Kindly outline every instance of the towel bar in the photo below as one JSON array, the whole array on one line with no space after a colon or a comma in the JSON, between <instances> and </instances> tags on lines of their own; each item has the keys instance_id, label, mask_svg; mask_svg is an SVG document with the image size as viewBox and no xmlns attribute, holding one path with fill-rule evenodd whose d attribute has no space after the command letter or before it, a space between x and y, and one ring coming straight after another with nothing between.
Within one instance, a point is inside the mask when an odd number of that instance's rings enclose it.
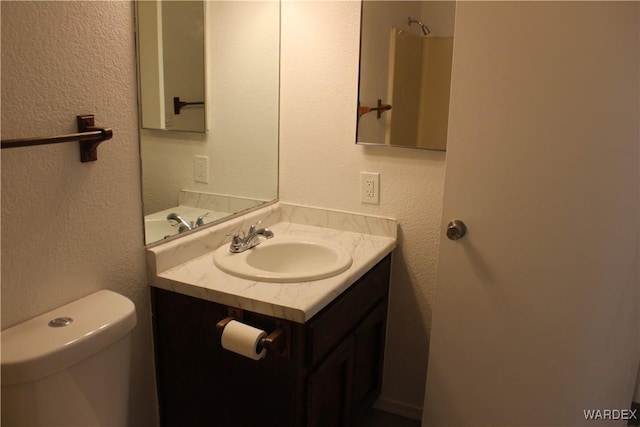
<instances>
[{"instance_id":1,"label":"towel bar","mask_svg":"<svg viewBox=\"0 0 640 427\"><path fill-rule=\"evenodd\" d=\"M1 149L61 143L73 141L79 141L81 157L81 162L97 161L97 146L102 142L112 138L113 134L112 129L96 127L93 115L76 116L77 121L78 133L72 134L54 136L3 140L1 142Z\"/></svg>"},{"instance_id":2,"label":"towel bar","mask_svg":"<svg viewBox=\"0 0 640 427\"><path fill-rule=\"evenodd\" d=\"M174 114L179 115L182 108L186 106L193 105L204 105L205 103L204 101L190 102L180 101L180 97L175 97L173 98L174 106Z\"/></svg>"}]
</instances>

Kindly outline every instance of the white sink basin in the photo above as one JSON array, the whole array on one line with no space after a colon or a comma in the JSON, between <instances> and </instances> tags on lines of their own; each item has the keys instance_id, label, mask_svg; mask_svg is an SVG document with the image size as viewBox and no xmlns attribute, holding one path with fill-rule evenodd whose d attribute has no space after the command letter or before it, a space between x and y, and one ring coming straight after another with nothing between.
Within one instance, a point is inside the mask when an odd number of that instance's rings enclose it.
<instances>
[{"instance_id":1,"label":"white sink basin","mask_svg":"<svg viewBox=\"0 0 640 427\"><path fill-rule=\"evenodd\" d=\"M326 241L314 238L277 235L271 239L265 241L253 248L241 253L230 253L228 244L217 249L214 254L214 262L217 267L229 274L251 280L271 282L300 282L317 280L333 276L343 272L351 266L352 262L351 256L345 249Z\"/></svg>"}]
</instances>

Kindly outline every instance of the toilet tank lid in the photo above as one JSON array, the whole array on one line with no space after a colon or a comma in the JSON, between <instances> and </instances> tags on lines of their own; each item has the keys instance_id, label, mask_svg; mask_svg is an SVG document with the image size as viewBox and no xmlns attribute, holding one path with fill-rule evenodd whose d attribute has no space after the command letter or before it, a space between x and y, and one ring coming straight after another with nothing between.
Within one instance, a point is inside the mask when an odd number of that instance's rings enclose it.
<instances>
[{"instance_id":1,"label":"toilet tank lid","mask_svg":"<svg viewBox=\"0 0 640 427\"><path fill-rule=\"evenodd\" d=\"M102 350L130 332L136 325L135 305L127 298L109 290L102 290L22 323L1 332L1 346L0 353L2 385L20 384L36 380L63 370ZM59 327L49 326L49 322L58 318L72 318L70 325Z\"/></svg>"}]
</instances>

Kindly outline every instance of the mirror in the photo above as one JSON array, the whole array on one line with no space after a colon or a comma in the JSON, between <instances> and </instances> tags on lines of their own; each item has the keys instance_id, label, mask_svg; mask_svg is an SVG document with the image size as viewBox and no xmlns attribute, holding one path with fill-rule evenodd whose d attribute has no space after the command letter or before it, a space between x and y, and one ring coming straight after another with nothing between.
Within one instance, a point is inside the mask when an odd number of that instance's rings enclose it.
<instances>
[{"instance_id":1,"label":"mirror","mask_svg":"<svg viewBox=\"0 0 640 427\"><path fill-rule=\"evenodd\" d=\"M142 10L151 4L155 7L154 16L158 16L158 9L172 8L172 14L179 14L174 3L190 3L188 10L193 11L202 7L203 16L187 11L181 21L191 20L187 30L196 34L201 27L204 35L203 52L205 90L203 98L185 98L184 101L204 101L205 105L186 105L181 113L204 111L207 133L200 133L167 126L163 129L140 126L143 198L145 221L145 239L148 244L179 234L180 230L196 229L202 224L218 223L235 214L277 199L279 84L280 7L279 1L184 1L144 0L137 2L138 54L140 69L145 56L143 38L159 38L157 26L143 26ZM199 80L197 71L183 70L178 80ZM140 99L147 84L140 70ZM140 101L140 122L147 112L147 105ZM180 67L169 64L163 50L164 69ZM166 73L155 70L151 75L168 77ZM166 219L172 213L185 221ZM150 27L153 35L143 34ZM178 48L184 53L188 47Z\"/></svg>"},{"instance_id":2,"label":"mirror","mask_svg":"<svg viewBox=\"0 0 640 427\"><path fill-rule=\"evenodd\" d=\"M140 96L142 128L151 129L206 132L205 97L205 22L203 1L150 1L146 0L137 2Z\"/></svg>"},{"instance_id":3,"label":"mirror","mask_svg":"<svg viewBox=\"0 0 640 427\"><path fill-rule=\"evenodd\" d=\"M455 1L392 1L362 0L361 20L360 65L357 132L356 143L361 144L398 146L445 151L446 147L455 15Z\"/></svg>"}]
</instances>

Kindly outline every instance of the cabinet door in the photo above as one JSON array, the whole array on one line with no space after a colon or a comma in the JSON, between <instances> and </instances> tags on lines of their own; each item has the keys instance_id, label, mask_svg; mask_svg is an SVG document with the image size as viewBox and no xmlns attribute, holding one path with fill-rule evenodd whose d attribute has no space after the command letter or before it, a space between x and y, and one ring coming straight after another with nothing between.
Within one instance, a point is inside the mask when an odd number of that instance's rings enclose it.
<instances>
[{"instance_id":1,"label":"cabinet door","mask_svg":"<svg viewBox=\"0 0 640 427\"><path fill-rule=\"evenodd\" d=\"M353 401L353 415L354 425L358 425L359 421L380 394L382 381L387 310L387 300L385 299L376 306L363 321L354 332L354 343L355 347Z\"/></svg>"},{"instance_id":2,"label":"cabinet door","mask_svg":"<svg viewBox=\"0 0 640 427\"><path fill-rule=\"evenodd\" d=\"M300 426L304 411L303 392L303 373L302 326L290 325L286 328L291 348L290 354L285 357L270 351L263 360L255 361L221 348L219 333L214 329L217 322L228 316L227 307L207 301L159 289L153 289L154 307L156 356L161 425L165 427L243 427L263 425L270 426ZM269 331L275 330L276 319L254 313L244 312L244 323Z\"/></svg>"},{"instance_id":3,"label":"cabinet door","mask_svg":"<svg viewBox=\"0 0 640 427\"><path fill-rule=\"evenodd\" d=\"M307 427L313 427L345 427L351 425L351 416L353 381L354 337L349 337L333 352L327 358L308 379L307 400Z\"/></svg>"},{"instance_id":4,"label":"cabinet door","mask_svg":"<svg viewBox=\"0 0 640 427\"><path fill-rule=\"evenodd\" d=\"M226 395L222 380L220 367L218 363L222 350L216 337L215 324L228 315L223 307L195 298L153 288L156 362L161 426L166 427L195 427L212 425L210 421L216 419L215 405Z\"/></svg>"}]
</instances>

